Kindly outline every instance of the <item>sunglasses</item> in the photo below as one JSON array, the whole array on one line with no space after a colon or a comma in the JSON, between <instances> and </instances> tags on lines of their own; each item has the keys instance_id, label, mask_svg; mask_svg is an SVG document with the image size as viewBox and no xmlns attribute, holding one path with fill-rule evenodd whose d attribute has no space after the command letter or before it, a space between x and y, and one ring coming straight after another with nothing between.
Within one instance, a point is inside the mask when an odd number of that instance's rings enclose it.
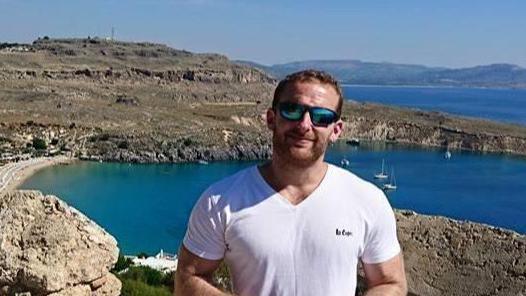
<instances>
[{"instance_id":1,"label":"sunglasses","mask_svg":"<svg viewBox=\"0 0 526 296\"><path fill-rule=\"evenodd\" d=\"M313 107L300 104L296 103L284 102L278 103L278 109L281 116L285 119L289 121L299 121L303 118L305 113L309 112L310 119L313 125L320 127L325 127L338 120L339 118L338 114L334 111L330 109L321 107Z\"/></svg>"}]
</instances>

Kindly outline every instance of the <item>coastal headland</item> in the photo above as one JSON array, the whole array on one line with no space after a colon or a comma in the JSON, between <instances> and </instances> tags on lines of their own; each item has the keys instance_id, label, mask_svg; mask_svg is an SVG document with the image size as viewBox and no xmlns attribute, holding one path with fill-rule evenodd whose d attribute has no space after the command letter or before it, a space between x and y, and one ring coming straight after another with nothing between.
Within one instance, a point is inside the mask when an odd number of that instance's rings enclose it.
<instances>
[{"instance_id":1,"label":"coastal headland","mask_svg":"<svg viewBox=\"0 0 526 296\"><path fill-rule=\"evenodd\" d=\"M96 39L52 39L44 38L27 45L14 44L1 47L0 56L0 161L7 163L24 156L63 155L79 159L147 163L239 159L261 159L270 157L270 135L265 125L265 112L269 105L276 81L260 70L232 63L226 57L215 54L196 54L153 43L129 43ZM515 233L484 226L468 224L447 219L398 213L402 242L406 255L410 290L413 295L504 295L526 293L526 266L524 237ZM526 155L526 127L451 116L446 114L350 102L344 104L343 118L347 126L343 139L377 140L476 151ZM5 170L3 176L11 176L11 167L8 163L0 168ZM25 171L26 175L32 172L29 165ZM481 289L463 289L472 285ZM489 246L506 246L497 250ZM11 190L17 183L9 183Z\"/></svg>"}]
</instances>

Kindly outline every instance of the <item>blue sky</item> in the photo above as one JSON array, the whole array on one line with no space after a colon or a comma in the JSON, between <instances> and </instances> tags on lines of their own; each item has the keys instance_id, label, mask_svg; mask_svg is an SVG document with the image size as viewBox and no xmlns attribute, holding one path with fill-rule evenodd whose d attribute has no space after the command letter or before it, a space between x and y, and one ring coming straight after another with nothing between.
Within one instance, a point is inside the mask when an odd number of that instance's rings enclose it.
<instances>
[{"instance_id":1,"label":"blue sky","mask_svg":"<svg viewBox=\"0 0 526 296\"><path fill-rule=\"evenodd\" d=\"M110 36L112 25L115 29L117 39L132 41L148 41L164 43L176 48L199 52L215 52L227 55L230 59L241 59L271 64L311 59L356 59L375 62L385 61L399 63L421 64L433 66L462 67L494 63L511 63L526 66L526 1L519 0L493 1L485 0L401 1L310 1L269 0L265 1L217 0L139 0L122 1L102 0L81 1L65 0L42 1L32 0L0 0L0 42L31 42L39 36L62 37Z\"/></svg>"}]
</instances>

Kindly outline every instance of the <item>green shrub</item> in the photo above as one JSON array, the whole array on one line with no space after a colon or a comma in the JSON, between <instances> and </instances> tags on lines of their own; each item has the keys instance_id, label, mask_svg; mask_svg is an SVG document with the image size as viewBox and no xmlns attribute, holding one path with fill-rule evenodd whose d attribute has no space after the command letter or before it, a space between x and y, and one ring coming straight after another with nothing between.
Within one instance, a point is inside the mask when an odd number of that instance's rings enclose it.
<instances>
[{"instance_id":1,"label":"green shrub","mask_svg":"<svg viewBox=\"0 0 526 296\"><path fill-rule=\"evenodd\" d=\"M118 145L118 148L123 149L127 149L129 148L129 144L128 142L124 140L125 141L121 141Z\"/></svg>"},{"instance_id":2,"label":"green shrub","mask_svg":"<svg viewBox=\"0 0 526 296\"><path fill-rule=\"evenodd\" d=\"M133 263L131 259L127 258L126 259L123 255L119 254L117 263L115 265L112 270L112 272L116 273L126 269L126 268L130 267Z\"/></svg>"},{"instance_id":3,"label":"green shrub","mask_svg":"<svg viewBox=\"0 0 526 296\"><path fill-rule=\"evenodd\" d=\"M33 137L32 146L37 150L45 150L47 148L47 144L46 144L45 140L44 140L40 138L35 137L34 139Z\"/></svg>"},{"instance_id":4,"label":"green shrub","mask_svg":"<svg viewBox=\"0 0 526 296\"><path fill-rule=\"evenodd\" d=\"M141 282L151 286L167 286L167 288L171 288L173 281L173 274L167 274L145 266L130 266L127 271L117 275L122 280L133 280Z\"/></svg>"},{"instance_id":5,"label":"green shrub","mask_svg":"<svg viewBox=\"0 0 526 296\"><path fill-rule=\"evenodd\" d=\"M191 138L185 138L183 141L183 145L187 147L190 146L191 146L195 143L194 142Z\"/></svg>"},{"instance_id":6,"label":"green shrub","mask_svg":"<svg viewBox=\"0 0 526 296\"><path fill-rule=\"evenodd\" d=\"M168 287L160 286L150 286L143 282L137 280L129 279L121 279L122 284L121 295L124 296L170 296L173 294Z\"/></svg>"}]
</instances>

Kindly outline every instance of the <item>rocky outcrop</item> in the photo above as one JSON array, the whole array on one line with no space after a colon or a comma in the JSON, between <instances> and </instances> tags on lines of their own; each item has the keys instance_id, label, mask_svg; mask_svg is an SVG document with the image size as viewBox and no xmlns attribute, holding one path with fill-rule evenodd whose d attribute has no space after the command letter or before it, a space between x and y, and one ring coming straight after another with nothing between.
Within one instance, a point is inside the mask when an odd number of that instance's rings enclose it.
<instances>
[{"instance_id":1,"label":"rocky outcrop","mask_svg":"<svg viewBox=\"0 0 526 296\"><path fill-rule=\"evenodd\" d=\"M526 155L526 127L493 122L471 118L465 118L443 114L438 112L426 112L378 105L360 104L355 103L347 105L349 112L345 121L344 139L357 138L366 140L395 142L427 146L446 147L450 149L458 149L482 152L489 152L508 153Z\"/></svg>"},{"instance_id":2,"label":"rocky outcrop","mask_svg":"<svg viewBox=\"0 0 526 296\"><path fill-rule=\"evenodd\" d=\"M347 125L350 129L347 134L350 136L375 141L389 141L401 143L407 143L428 146L448 147L450 149L459 149L484 152L495 152L521 154L526 154L526 137L522 137L494 134L482 132L480 133L471 133L460 129L443 126L425 126L407 122L395 122L373 121L362 119L362 120L351 122Z\"/></svg>"},{"instance_id":3,"label":"rocky outcrop","mask_svg":"<svg viewBox=\"0 0 526 296\"><path fill-rule=\"evenodd\" d=\"M31 79L62 80L78 80L83 81L88 80L100 83L115 83L115 81L138 81L145 82L152 81L158 83L162 82L167 83L193 82L216 83L214 84L225 83L274 83L274 80L258 70L240 66L233 66L232 69L217 70L213 69L184 69L162 70L156 70L140 68L131 68L123 70L113 70L112 68L100 69L94 69L86 68L75 70L17 70L1 69L0 76L1 80L16 79L28 80Z\"/></svg>"},{"instance_id":4,"label":"rocky outcrop","mask_svg":"<svg viewBox=\"0 0 526 296\"><path fill-rule=\"evenodd\" d=\"M249 143L240 143L229 147L186 147L182 146L169 148L165 150L160 147L156 147L154 151L149 150L127 149L113 149L104 150L102 154L97 154L87 157L86 160L97 160L138 163L191 162L202 160L209 161L232 160L253 160L268 159L271 154L271 149L269 145L260 145Z\"/></svg>"},{"instance_id":5,"label":"rocky outcrop","mask_svg":"<svg viewBox=\"0 0 526 296\"><path fill-rule=\"evenodd\" d=\"M162 44L123 42L88 38L86 39L40 39L31 44L21 45L17 44L7 45L9 51L0 56L0 80L71 80L86 81L111 84L120 81L146 82L151 81L161 84L187 82L198 82L218 84L225 83L247 84L252 83L275 83L275 80L260 70L242 65L231 63L226 56L215 54L198 54L172 48ZM28 49L21 53L15 48Z\"/></svg>"},{"instance_id":6,"label":"rocky outcrop","mask_svg":"<svg viewBox=\"0 0 526 296\"><path fill-rule=\"evenodd\" d=\"M6 193L0 200L0 295L14 295L18 293L30 293L22 295L51 295L55 296L76 295L120 295L121 282L109 272L117 260L119 250L115 239L92 221L54 196L45 196L37 191L15 191Z\"/></svg>"},{"instance_id":7,"label":"rocky outcrop","mask_svg":"<svg viewBox=\"0 0 526 296\"><path fill-rule=\"evenodd\" d=\"M396 212L399 239L403 249L407 276L410 295L432 296L437 295L526 295L526 236L520 235L514 232L476 223L451 220L443 217L419 215L409 211Z\"/></svg>"}]
</instances>

